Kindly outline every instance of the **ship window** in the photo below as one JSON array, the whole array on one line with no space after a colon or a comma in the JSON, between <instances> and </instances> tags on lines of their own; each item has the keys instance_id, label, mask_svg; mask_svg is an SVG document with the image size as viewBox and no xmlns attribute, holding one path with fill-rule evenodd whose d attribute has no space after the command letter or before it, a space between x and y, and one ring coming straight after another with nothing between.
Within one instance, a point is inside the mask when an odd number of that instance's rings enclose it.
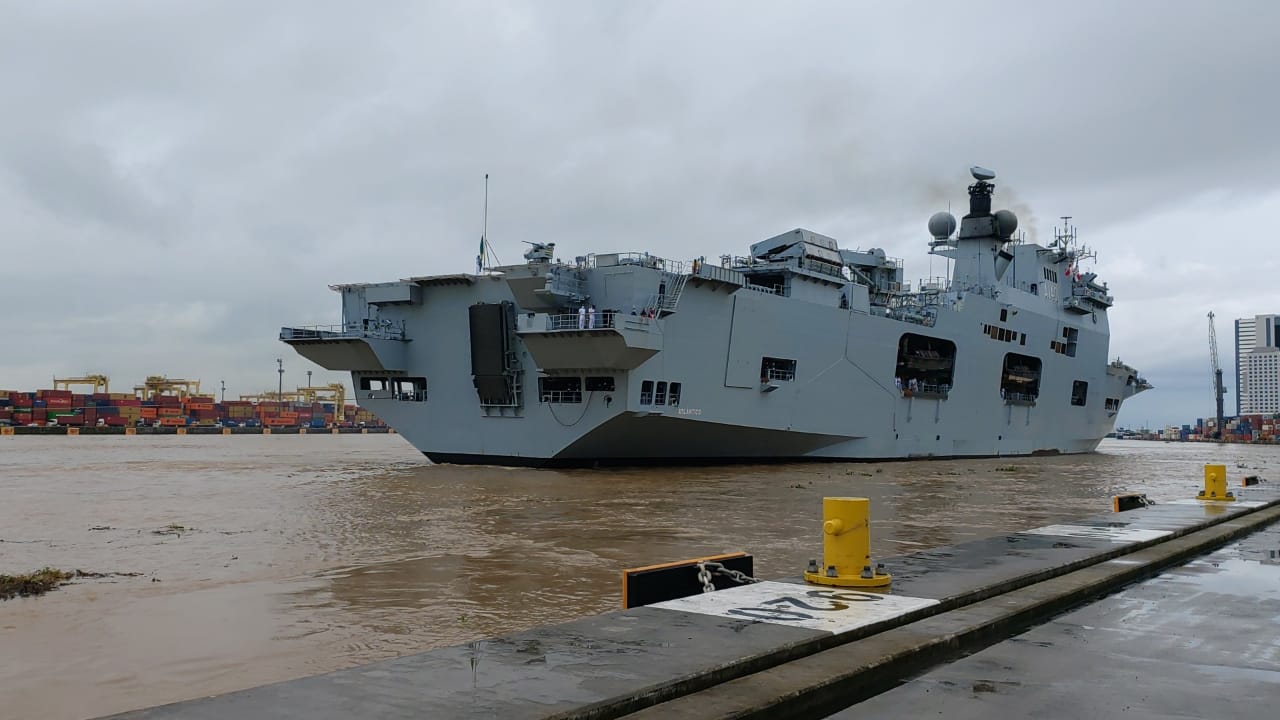
<instances>
[{"instance_id":1,"label":"ship window","mask_svg":"<svg viewBox=\"0 0 1280 720\"><path fill-rule=\"evenodd\" d=\"M681 389L681 383L677 382L671 382L669 386L668 399L668 404L671 406L678 406L680 402Z\"/></svg>"},{"instance_id":2,"label":"ship window","mask_svg":"<svg viewBox=\"0 0 1280 720\"><path fill-rule=\"evenodd\" d=\"M1085 406L1087 399L1088 382L1078 380L1073 382L1071 397L1071 404L1074 406Z\"/></svg>"},{"instance_id":3,"label":"ship window","mask_svg":"<svg viewBox=\"0 0 1280 720\"><path fill-rule=\"evenodd\" d=\"M1118 398L1106 398L1104 404L1105 410L1110 411L1118 411L1120 403Z\"/></svg>"},{"instance_id":4,"label":"ship window","mask_svg":"<svg viewBox=\"0 0 1280 720\"><path fill-rule=\"evenodd\" d=\"M411 401L422 402L426 400L426 379L421 377L414 377L412 378L398 378L394 380L395 386L395 398L404 401Z\"/></svg>"},{"instance_id":5,"label":"ship window","mask_svg":"<svg viewBox=\"0 0 1280 720\"><path fill-rule=\"evenodd\" d=\"M945 399L952 385L956 352L956 345L950 341L906 332L899 339L897 361L895 372L895 386L905 395L931 397Z\"/></svg>"},{"instance_id":6,"label":"ship window","mask_svg":"<svg viewBox=\"0 0 1280 720\"><path fill-rule=\"evenodd\" d=\"M1002 308L1000 311L1000 322L1007 322L1008 313L1007 309Z\"/></svg>"},{"instance_id":7,"label":"ship window","mask_svg":"<svg viewBox=\"0 0 1280 720\"><path fill-rule=\"evenodd\" d=\"M653 381L647 380L642 382L639 401L641 405L651 405L653 402Z\"/></svg>"},{"instance_id":8,"label":"ship window","mask_svg":"<svg viewBox=\"0 0 1280 720\"><path fill-rule=\"evenodd\" d=\"M615 378L611 376L590 376L585 379L585 389L588 391L615 391Z\"/></svg>"},{"instance_id":9,"label":"ship window","mask_svg":"<svg viewBox=\"0 0 1280 720\"><path fill-rule=\"evenodd\" d=\"M1001 397L1009 404L1033 404L1038 396L1042 365L1041 359L1016 353L1007 353L1004 360L1000 388Z\"/></svg>"},{"instance_id":10,"label":"ship window","mask_svg":"<svg viewBox=\"0 0 1280 720\"><path fill-rule=\"evenodd\" d=\"M541 403L582 403L582 382L580 377L544 377L539 379L539 398Z\"/></svg>"},{"instance_id":11,"label":"ship window","mask_svg":"<svg viewBox=\"0 0 1280 720\"><path fill-rule=\"evenodd\" d=\"M761 382L766 383L773 380L782 381L794 381L796 370L796 360L765 357L762 359L761 374Z\"/></svg>"},{"instance_id":12,"label":"ship window","mask_svg":"<svg viewBox=\"0 0 1280 720\"><path fill-rule=\"evenodd\" d=\"M1030 286L1030 293L1034 295L1038 295L1038 287L1036 283L1032 283Z\"/></svg>"},{"instance_id":13,"label":"ship window","mask_svg":"<svg viewBox=\"0 0 1280 720\"><path fill-rule=\"evenodd\" d=\"M359 389L367 391L384 391L388 389L388 382L386 378L368 377L361 377L359 383Z\"/></svg>"},{"instance_id":14,"label":"ship window","mask_svg":"<svg viewBox=\"0 0 1280 720\"><path fill-rule=\"evenodd\" d=\"M1075 357L1077 348L1079 331L1077 328L1069 327L1064 327L1063 333L1065 340L1063 353L1070 357Z\"/></svg>"},{"instance_id":15,"label":"ship window","mask_svg":"<svg viewBox=\"0 0 1280 720\"><path fill-rule=\"evenodd\" d=\"M1026 337L1027 339L1026 333L1021 333L1020 341L1020 345L1025 346L1026 344Z\"/></svg>"},{"instance_id":16,"label":"ship window","mask_svg":"<svg viewBox=\"0 0 1280 720\"><path fill-rule=\"evenodd\" d=\"M666 405L667 389L667 382L663 381L657 381L654 396L654 405Z\"/></svg>"}]
</instances>

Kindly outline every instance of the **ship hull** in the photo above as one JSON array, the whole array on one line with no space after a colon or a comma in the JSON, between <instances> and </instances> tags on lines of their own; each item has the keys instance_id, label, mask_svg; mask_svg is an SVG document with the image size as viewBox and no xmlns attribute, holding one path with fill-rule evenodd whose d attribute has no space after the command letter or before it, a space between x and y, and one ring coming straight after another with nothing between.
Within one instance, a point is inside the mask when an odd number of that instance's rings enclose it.
<instances>
[{"instance_id":1,"label":"ship hull","mask_svg":"<svg viewBox=\"0 0 1280 720\"><path fill-rule=\"evenodd\" d=\"M572 265L552 263L542 247L527 263L484 274L411 278L393 283L334 287L343 295L343 324L337 331L284 328L280 338L325 368L351 371L356 399L435 462L537 466L570 466L1025 456L1092 452L1113 427L1122 402L1148 387L1134 369L1108 360L1110 295L1060 267L1076 256L1064 250L1011 242L979 197L946 253L955 263L953 278L914 295L901 288L901 263L878 252L837 252L835 241L801 229L753 246L753 259L728 266L672 263L646 254L585 256Z\"/></svg>"}]
</instances>

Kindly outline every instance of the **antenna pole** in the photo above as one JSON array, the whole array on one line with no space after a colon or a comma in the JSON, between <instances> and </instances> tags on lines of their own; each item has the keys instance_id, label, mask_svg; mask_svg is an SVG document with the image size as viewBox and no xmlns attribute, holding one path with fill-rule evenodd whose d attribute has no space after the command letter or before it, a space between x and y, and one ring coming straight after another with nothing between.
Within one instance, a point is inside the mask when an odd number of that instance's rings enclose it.
<instances>
[{"instance_id":1,"label":"antenna pole","mask_svg":"<svg viewBox=\"0 0 1280 720\"><path fill-rule=\"evenodd\" d=\"M483 222L482 237L485 241L487 247L487 213L489 189L489 175L487 172L484 177L484 199Z\"/></svg>"}]
</instances>

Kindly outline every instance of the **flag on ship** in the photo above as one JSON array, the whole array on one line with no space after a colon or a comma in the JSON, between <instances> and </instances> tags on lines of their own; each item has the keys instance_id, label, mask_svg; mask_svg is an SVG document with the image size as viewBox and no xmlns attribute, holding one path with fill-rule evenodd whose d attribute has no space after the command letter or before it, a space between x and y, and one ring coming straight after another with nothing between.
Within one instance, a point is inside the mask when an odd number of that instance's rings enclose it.
<instances>
[{"instance_id":1,"label":"flag on ship","mask_svg":"<svg viewBox=\"0 0 1280 720\"><path fill-rule=\"evenodd\" d=\"M479 248L479 252L476 258L476 274L478 275L482 273L483 269L483 260L485 253L485 237L482 235Z\"/></svg>"}]
</instances>

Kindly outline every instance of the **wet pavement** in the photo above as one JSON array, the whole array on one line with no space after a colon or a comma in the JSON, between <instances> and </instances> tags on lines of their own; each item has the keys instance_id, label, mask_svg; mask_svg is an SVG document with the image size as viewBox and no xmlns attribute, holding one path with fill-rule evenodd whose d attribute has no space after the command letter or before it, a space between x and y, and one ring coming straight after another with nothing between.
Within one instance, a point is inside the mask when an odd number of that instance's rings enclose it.
<instances>
[{"instance_id":1,"label":"wet pavement","mask_svg":"<svg viewBox=\"0 0 1280 720\"><path fill-rule=\"evenodd\" d=\"M843 720L878 718L1082 718L1121 717L1139 720L1173 718L1255 718L1273 716L1280 693L1280 526L1274 525L1247 538L965 658L929 672L897 688L831 716Z\"/></svg>"},{"instance_id":2,"label":"wet pavement","mask_svg":"<svg viewBox=\"0 0 1280 720\"><path fill-rule=\"evenodd\" d=\"M1273 448L1116 442L1089 456L963 461L560 471L430 466L398 436L3 438L0 446L0 572L23 572L44 566L143 574L79 582L43 597L0 602L0 717L80 718L233 690L573 620L618 607L621 568L739 549L756 553L759 576L793 576L819 548L818 513L823 495L863 495L873 498L873 549L891 555L1057 522L1106 508L1108 495L1125 490L1145 492L1157 500L1187 497L1199 481L1203 462L1224 462L1232 472L1280 476L1280 455Z\"/></svg>"},{"instance_id":3,"label":"wet pavement","mask_svg":"<svg viewBox=\"0 0 1280 720\"><path fill-rule=\"evenodd\" d=\"M779 698L796 697L820 706L840 697L827 690L835 684L866 687L897 661L928 665L946 648L964 649L977 638L1018 622L1033 622L1150 573L1145 568L1185 556L1280 519L1280 493L1259 487L1237 503L1163 504L1152 508L973 541L890 561L893 567L911 567L911 577L895 583L890 595L772 580L580 620L222 696L127 714L128 720L198 719L218 717L324 719L358 715L391 719L416 717L599 718L626 714L663 719L762 716L790 717L791 706L775 707Z\"/></svg>"}]
</instances>

